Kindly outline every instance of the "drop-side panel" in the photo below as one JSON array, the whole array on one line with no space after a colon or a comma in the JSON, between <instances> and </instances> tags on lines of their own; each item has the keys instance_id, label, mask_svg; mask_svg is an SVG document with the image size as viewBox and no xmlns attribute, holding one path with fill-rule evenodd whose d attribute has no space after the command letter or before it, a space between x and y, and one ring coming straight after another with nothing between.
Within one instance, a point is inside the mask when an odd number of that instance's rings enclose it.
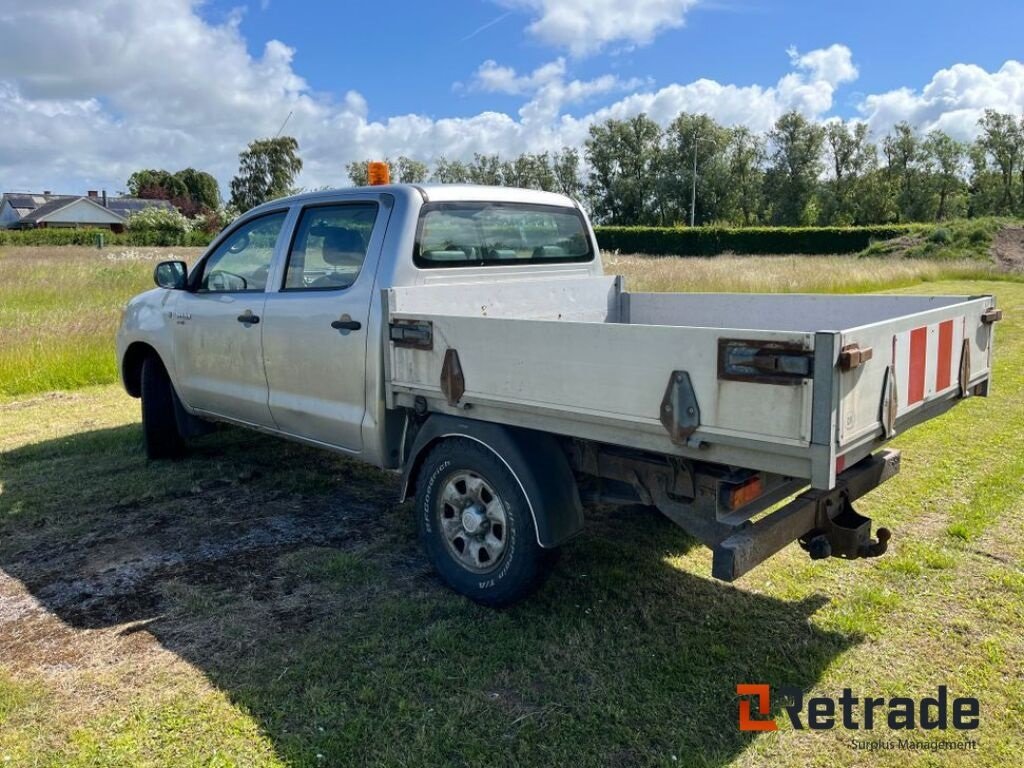
<instances>
[{"instance_id":1,"label":"drop-side panel","mask_svg":"<svg viewBox=\"0 0 1024 768\"><path fill-rule=\"evenodd\" d=\"M992 296L954 300L941 307L843 331L841 335L841 347L871 348L871 359L839 374L840 393L837 444L841 453L875 441L909 423L915 423L960 397L962 386L969 390L990 377L993 325L983 322L982 314L996 304ZM967 381L960 381L962 367Z\"/></svg>"},{"instance_id":2,"label":"drop-side panel","mask_svg":"<svg viewBox=\"0 0 1024 768\"><path fill-rule=\"evenodd\" d=\"M621 322L620 291L613 279L553 280L540 284L506 284L390 288L387 295L388 323L415 321L430 328L431 346L388 343L388 389L392 405L404 396L424 395L436 409L450 408L441 390L441 372L447 350L457 351L465 388L458 407L471 406L470 415L547 429L552 432L667 452L712 458L723 445L732 447L721 456L735 458L749 450L749 466L808 477L812 385L810 379L782 385L724 380L718 376L719 341L731 333L722 329L643 325ZM672 442L660 418L667 387L674 371L688 372L699 410L699 425L688 446ZM814 334L750 330L741 335L749 341L779 343L795 349L813 351Z\"/></svg>"},{"instance_id":3,"label":"drop-side panel","mask_svg":"<svg viewBox=\"0 0 1024 768\"><path fill-rule=\"evenodd\" d=\"M966 390L975 391L990 375L992 328L981 315L995 304L991 297L957 297L628 294L616 278L565 278L554 280L389 288L385 297L387 323L414 323L417 334L429 327L430 344L386 344L388 406L411 406L416 395L426 397L432 410L465 413L474 418L524 426L581 438L759 469L807 479L815 488L832 488L836 474L884 443L896 431L937 415L961 397L961 370L967 370ZM686 442L673 442L659 417L671 375L686 370L699 411L699 426ZM441 390L442 366L449 350L456 350L465 388L454 407ZM736 377L721 367L723 351L734 342L755 352L753 375ZM794 376L770 366L796 364L804 353L813 370ZM892 386L894 407L889 424L882 424L884 387ZM871 350L851 366L844 366L844 350Z\"/></svg>"}]
</instances>

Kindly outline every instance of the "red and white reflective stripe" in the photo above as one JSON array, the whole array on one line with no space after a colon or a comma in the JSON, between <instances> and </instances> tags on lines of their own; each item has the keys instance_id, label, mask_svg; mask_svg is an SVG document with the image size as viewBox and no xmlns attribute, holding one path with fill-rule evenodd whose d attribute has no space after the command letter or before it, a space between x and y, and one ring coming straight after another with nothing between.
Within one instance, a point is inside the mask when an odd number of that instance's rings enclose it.
<instances>
[{"instance_id":1,"label":"red and white reflective stripe","mask_svg":"<svg viewBox=\"0 0 1024 768\"><path fill-rule=\"evenodd\" d=\"M899 404L900 411L909 408L949 389L958 383L959 352L964 338L965 317L961 316L899 333L894 339L894 363L896 367Z\"/></svg>"}]
</instances>

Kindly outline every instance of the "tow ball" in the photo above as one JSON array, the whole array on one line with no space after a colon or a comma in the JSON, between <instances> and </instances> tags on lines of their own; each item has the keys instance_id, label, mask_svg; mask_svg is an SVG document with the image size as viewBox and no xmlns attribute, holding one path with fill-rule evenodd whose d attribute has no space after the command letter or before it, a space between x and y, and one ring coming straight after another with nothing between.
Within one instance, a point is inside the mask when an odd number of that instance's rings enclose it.
<instances>
[{"instance_id":1,"label":"tow ball","mask_svg":"<svg viewBox=\"0 0 1024 768\"><path fill-rule=\"evenodd\" d=\"M858 513L846 498L835 502L842 505L842 509L834 515L823 514L820 525L799 538L799 542L813 560L835 557L850 559L877 557L886 552L892 534L886 527L878 528L875 540L871 536L872 519Z\"/></svg>"}]
</instances>

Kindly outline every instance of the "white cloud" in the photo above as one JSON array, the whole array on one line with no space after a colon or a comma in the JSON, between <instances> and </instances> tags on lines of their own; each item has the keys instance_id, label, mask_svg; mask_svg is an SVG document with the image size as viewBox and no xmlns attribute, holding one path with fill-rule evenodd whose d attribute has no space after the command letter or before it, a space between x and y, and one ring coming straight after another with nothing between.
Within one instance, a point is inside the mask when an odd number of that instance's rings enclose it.
<instances>
[{"instance_id":1,"label":"white cloud","mask_svg":"<svg viewBox=\"0 0 1024 768\"><path fill-rule=\"evenodd\" d=\"M837 89L857 76L849 49L839 45L791 55L792 70L773 84L725 84L706 79L654 89L642 82L605 75L587 80L572 79L566 59L557 59L526 74L489 60L478 69L470 87L519 96L523 103L514 115L490 110L470 117L437 118L409 113L372 121L366 97L355 91L335 95L315 93L294 69L292 48L271 40L258 55L249 55L236 18L219 25L203 21L191 0L149 0L144 7L132 0L82 0L72 8L57 0L38 0L0 11L0 167L0 189L51 189L70 192L99 188L120 189L131 172L143 167L176 169L188 165L212 171L225 186L237 168L237 155L253 137L274 135L290 111L287 132L298 138L305 167L298 183L309 187L347 184L344 166L351 159L404 155L430 161L442 155L466 159L476 152L511 155L581 144L594 121L646 112L664 125L682 110L708 113L720 121L765 130L787 109L797 109L815 120L829 117ZM923 90L902 89L865 97L860 110L877 134L902 119L968 136L984 107L1024 112L1024 64L1010 61L994 73L963 63L939 72ZM567 107L599 100L598 105L567 113Z\"/></svg>"},{"instance_id":2,"label":"white cloud","mask_svg":"<svg viewBox=\"0 0 1024 768\"><path fill-rule=\"evenodd\" d=\"M543 42L566 49L574 56L583 56L595 53L610 43L621 42L638 45L648 44L662 30L683 26L686 12L696 4L698 0L498 0L507 6L523 8L536 17L527 30Z\"/></svg>"},{"instance_id":3,"label":"white cloud","mask_svg":"<svg viewBox=\"0 0 1024 768\"><path fill-rule=\"evenodd\" d=\"M609 74L585 81L577 79L567 81L565 77L567 69L565 59L560 58L536 68L529 74L519 75L514 68L499 65L493 60L485 61L478 69L469 87L475 90L529 96L529 101L518 111L522 121L536 125L557 120L564 106L585 101L601 94L634 90L646 82L636 78L625 80Z\"/></svg>"},{"instance_id":4,"label":"white cloud","mask_svg":"<svg viewBox=\"0 0 1024 768\"><path fill-rule=\"evenodd\" d=\"M897 122L906 121L924 131L938 128L959 139L969 139L977 134L977 121L987 109L1019 114L1024 112L1024 63L1010 60L994 72L989 72L978 66L970 64L957 64L936 73L928 84L919 92L906 87L865 97L859 106L859 110L876 135L883 133Z\"/></svg>"},{"instance_id":5,"label":"white cloud","mask_svg":"<svg viewBox=\"0 0 1024 768\"><path fill-rule=\"evenodd\" d=\"M855 80L859 74L857 67L853 64L851 51L848 47L838 44L833 44L827 48L814 50L801 56L796 48L791 46L787 52L793 65L811 73L812 78L817 81L822 81L834 86Z\"/></svg>"},{"instance_id":6,"label":"white cloud","mask_svg":"<svg viewBox=\"0 0 1024 768\"><path fill-rule=\"evenodd\" d=\"M561 80L566 72L565 58L559 58L537 68L528 75L518 75L514 68L500 65L493 60L487 60L477 69L472 86L482 91L516 94L532 93L540 87L551 82Z\"/></svg>"}]
</instances>

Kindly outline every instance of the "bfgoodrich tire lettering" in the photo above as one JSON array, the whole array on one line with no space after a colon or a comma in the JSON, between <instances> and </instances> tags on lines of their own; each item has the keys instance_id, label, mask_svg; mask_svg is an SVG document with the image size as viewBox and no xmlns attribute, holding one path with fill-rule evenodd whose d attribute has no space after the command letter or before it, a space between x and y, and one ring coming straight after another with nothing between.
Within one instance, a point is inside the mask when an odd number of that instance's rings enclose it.
<instances>
[{"instance_id":1,"label":"bfgoodrich tire lettering","mask_svg":"<svg viewBox=\"0 0 1024 768\"><path fill-rule=\"evenodd\" d=\"M168 375L161 361L155 357L149 357L143 363L141 375L141 391L143 434L146 454L149 459L179 458L185 452L185 443L179 431L175 415L175 394Z\"/></svg>"},{"instance_id":2,"label":"bfgoodrich tire lettering","mask_svg":"<svg viewBox=\"0 0 1024 768\"><path fill-rule=\"evenodd\" d=\"M421 466L415 505L420 536L426 551L442 580L456 591L481 604L496 607L516 602L536 590L546 576L553 558L550 553L539 546L526 497L508 467L487 447L466 438L449 438L433 448Z\"/></svg>"}]
</instances>

